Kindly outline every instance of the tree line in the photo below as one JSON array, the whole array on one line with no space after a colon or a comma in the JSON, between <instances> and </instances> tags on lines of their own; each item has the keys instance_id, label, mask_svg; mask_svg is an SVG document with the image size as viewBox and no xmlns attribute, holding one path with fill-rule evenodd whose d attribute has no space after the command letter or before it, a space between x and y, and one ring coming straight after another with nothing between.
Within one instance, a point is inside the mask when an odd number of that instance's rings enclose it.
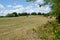
<instances>
[{"instance_id":1,"label":"tree line","mask_svg":"<svg viewBox=\"0 0 60 40\"><path fill-rule=\"evenodd\" d=\"M21 13L13 12L14 13L9 13L5 16L8 17L13 17L24 16L35 15L47 15L47 14L39 12L38 13L34 12L30 13L25 12Z\"/></svg>"}]
</instances>

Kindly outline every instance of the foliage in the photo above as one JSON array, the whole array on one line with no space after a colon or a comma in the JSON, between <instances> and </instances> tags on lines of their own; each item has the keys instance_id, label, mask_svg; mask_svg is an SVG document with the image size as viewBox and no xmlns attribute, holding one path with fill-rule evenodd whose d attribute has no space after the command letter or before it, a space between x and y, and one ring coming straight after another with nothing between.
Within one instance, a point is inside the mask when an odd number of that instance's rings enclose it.
<instances>
[{"instance_id":1,"label":"foliage","mask_svg":"<svg viewBox=\"0 0 60 40\"><path fill-rule=\"evenodd\" d=\"M56 15L57 16L60 12L60 0L46 0L44 1L49 3L50 1L52 4L51 8L52 10L52 14Z\"/></svg>"},{"instance_id":2,"label":"foliage","mask_svg":"<svg viewBox=\"0 0 60 40\"><path fill-rule=\"evenodd\" d=\"M13 12L12 14L15 18L16 17L18 16L17 12Z\"/></svg>"},{"instance_id":3,"label":"foliage","mask_svg":"<svg viewBox=\"0 0 60 40\"><path fill-rule=\"evenodd\" d=\"M25 12L21 13L18 13L19 16L26 16L31 15L29 13Z\"/></svg>"},{"instance_id":4,"label":"foliage","mask_svg":"<svg viewBox=\"0 0 60 40\"><path fill-rule=\"evenodd\" d=\"M54 21L49 21L45 24L42 26L38 26L37 29L33 29L35 28L31 29L33 30L33 32L37 33L40 38L40 39L44 40L42 39L49 40L59 40L60 38L60 25L57 21L56 23L56 20L52 20Z\"/></svg>"},{"instance_id":5,"label":"foliage","mask_svg":"<svg viewBox=\"0 0 60 40\"><path fill-rule=\"evenodd\" d=\"M41 15L40 11L39 13L38 11L38 15Z\"/></svg>"},{"instance_id":6,"label":"foliage","mask_svg":"<svg viewBox=\"0 0 60 40\"><path fill-rule=\"evenodd\" d=\"M54 21L51 21L46 24L45 23L45 27L51 27L49 28L53 27L53 40L59 40L60 38L60 25L56 20L52 20Z\"/></svg>"},{"instance_id":7,"label":"foliage","mask_svg":"<svg viewBox=\"0 0 60 40\"><path fill-rule=\"evenodd\" d=\"M36 12L32 12L31 15L37 15L37 13Z\"/></svg>"}]
</instances>

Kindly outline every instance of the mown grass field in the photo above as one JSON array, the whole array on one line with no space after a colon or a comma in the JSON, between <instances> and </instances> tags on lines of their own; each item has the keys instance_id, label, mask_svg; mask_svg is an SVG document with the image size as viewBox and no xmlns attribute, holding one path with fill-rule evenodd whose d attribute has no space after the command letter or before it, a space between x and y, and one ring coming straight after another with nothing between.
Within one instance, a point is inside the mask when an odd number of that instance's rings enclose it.
<instances>
[{"instance_id":1,"label":"mown grass field","mask_svg":"<svg viewBox=\"0 0 60 40\"><path fill-rule=\"evenodd\" d=\"M45 36L44 35L47 35L47 39L46 40L53 40L51 39L51 35L49 34L48 33L50 33L50 31L49 30L51 30L52 28L50 28L48 29L48 28L43 28L42 26L43 26L43 24L46 24L48 22L49 19L45 17L42 16L29 16L28 18L27 16L21 16L21 17L9 17L9 18L7 17L7 18L0 18L0 40L45 40L45 38L44 38ZM39 32L41 32L40 34L38 32L36 33L36 30L35 29L37 29L39 27L40 28L40 31ZM40 35L43 36L43 39L42 38L40 38ZM48 37L49 35L50 37ZM39 34L39 37L38 34ZM48 32L48 33L47 33Z\"/></svg>"}]
</instances>

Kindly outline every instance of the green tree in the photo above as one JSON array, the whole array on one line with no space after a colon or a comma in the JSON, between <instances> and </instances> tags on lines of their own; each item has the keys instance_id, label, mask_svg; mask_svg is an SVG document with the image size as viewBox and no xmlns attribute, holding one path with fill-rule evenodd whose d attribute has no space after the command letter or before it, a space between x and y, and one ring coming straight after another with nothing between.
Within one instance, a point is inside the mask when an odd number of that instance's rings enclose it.
<instances>
[{"instance_id":1,"label":"green tree","mask_svg":"<svg viewBox=\"0 0 60 40\"><path fill-rule=\"evenodd\" d=\"M14 12L12 13L14 17L17 17L18 16L17 12Z\"/></svg>"},{"instance_id":2,"label":"green tree","mask_svg":"<svg viewBox=\"0 0 60 40\"><path fill-rule=\"evenodd\" d=\"M41 15L40 11L39 13L38 11L38 15Z\"/></svg>"},{"instance_id":3,"label":"green tree","mask_svg":"<svg viewBox=\"0 0 60 40\"><path fill-rule=\"evenodd\" d=\"M25 12L21 13L18 13L19 16L26 16L31 15L29 13Z\"/></svg>"},{"instance_id":4,"label":"green tree","mask_svg":"<svg viewBox=\"0 0 60 40\"><path fill-rule=\"evenodd\" d=\"M27 14L27 12L25 12L21 13L22 16L26 16Z\"/></svg>"},{"instance_id":5,"label":"green tree","mask_svg":"<svg viewBox=\"0 0 60 40\"><path fill-rule=\"evenodd\" d=\"M37 15L37 13L36 12L32 12L31 15Z\"/></svg>"}]
</instances>

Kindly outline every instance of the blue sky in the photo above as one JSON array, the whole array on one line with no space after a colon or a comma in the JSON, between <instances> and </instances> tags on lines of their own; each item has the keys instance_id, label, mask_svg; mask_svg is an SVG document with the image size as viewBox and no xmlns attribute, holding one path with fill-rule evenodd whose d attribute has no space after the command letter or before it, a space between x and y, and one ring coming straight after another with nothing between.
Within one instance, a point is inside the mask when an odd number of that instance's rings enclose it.
<instances>
[{"instance_id":1,"label":"blue sky","mask_svg":"<svg viewBox=\"0 0 60 40\"><path fill-rule=\"evenodd\" d=\"M15 12L19 13L26 12L30 13L33 12L38 12L36 13L40 12L43 13L47 13L51 10L49 6L50 5L46 5L41 7L40 8L38 4L43 4L45 2L42 0L37 0L37 1L33 3L34 2L26 2L26 0L0 0L0 16L3 15L5 15L9 13Z\"/></svg>"}]
</instances>

